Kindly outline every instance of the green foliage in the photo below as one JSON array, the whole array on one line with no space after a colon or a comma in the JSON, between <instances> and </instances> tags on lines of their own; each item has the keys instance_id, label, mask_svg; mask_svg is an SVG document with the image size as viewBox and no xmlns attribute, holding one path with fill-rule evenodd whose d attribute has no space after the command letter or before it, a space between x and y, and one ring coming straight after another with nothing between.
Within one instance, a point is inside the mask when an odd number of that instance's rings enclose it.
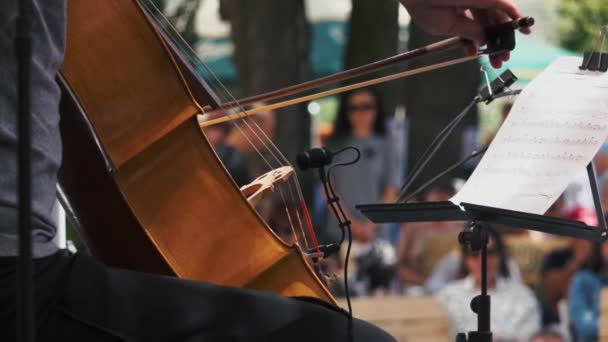
<instances>
[{"instance_id":1,"label":"green foliage","mask_svg":"<svg viewBox=\"0 0 608 342\"><path fill-rule=\"evenodd\" d=\"M601 26L608 25L608 0L562 0L560 10L561 17L560 36L560 42L562 46L568 49L581 52L593 48ZM608 40L604 46L608 49Z\"/></svg>"}]
</instances>

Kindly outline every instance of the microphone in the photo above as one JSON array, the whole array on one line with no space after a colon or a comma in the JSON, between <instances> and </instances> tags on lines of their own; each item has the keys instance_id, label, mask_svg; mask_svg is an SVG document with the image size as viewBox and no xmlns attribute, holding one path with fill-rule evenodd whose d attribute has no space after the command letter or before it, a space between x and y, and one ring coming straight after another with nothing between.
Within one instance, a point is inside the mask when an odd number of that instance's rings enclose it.
<instances>
[{"instance_id":1,"label":"microphone","mask_svg":"<svg viewBox=\"0 0 608 342\"><path fill-rule=\"evenodd\" d=\"M299 169L303 171L312 168L320 168L330 164L333 159L334 153L326 149L321 147L322 148L313 148L301 153L297 155L296 160L297 165Z\"/></svg>"}]
</instances>

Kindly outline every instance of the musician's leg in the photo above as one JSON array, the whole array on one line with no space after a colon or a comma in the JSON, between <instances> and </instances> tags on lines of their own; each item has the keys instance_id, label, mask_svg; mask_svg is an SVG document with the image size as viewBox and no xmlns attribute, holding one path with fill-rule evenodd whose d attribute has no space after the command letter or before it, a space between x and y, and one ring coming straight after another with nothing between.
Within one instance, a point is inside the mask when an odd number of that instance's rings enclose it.
<instances>
[{"instance_id":1,"label":"musician's leg","mask_svg":"<svg viewBox=\"0 0 608 342\"><path fill-rule=\"evenodd\" d=\"M51 311L41 323L40 335L49 341L94 341L98 340L171 341L346 341L348 319L344 313L324 305L301 300L289 299L268 293L215 286L153 275L106 268L84 256L75 256L70 266L70 273L61 289ZM354 341L394 341L391 337L381 330L360 320L353 320ZM71 262L63 256L63 264Z\"/></svg>"}]
</instances>

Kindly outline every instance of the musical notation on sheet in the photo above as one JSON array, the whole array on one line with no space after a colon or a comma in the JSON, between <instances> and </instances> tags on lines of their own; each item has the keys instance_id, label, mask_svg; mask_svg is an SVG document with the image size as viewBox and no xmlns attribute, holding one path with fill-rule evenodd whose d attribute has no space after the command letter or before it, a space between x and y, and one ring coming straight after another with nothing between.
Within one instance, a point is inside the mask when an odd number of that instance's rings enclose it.
<instances>
[{"instance_id":1,"label":"musical notation on sheet","mask_svg":"<svg viewBox=\"0 0 608 342\"><path fill-rule=\"evenodd\" d=\"M456 204L463 202L539 214L543 214L561 194L570 182L582 171L595 155L608 135L608 73L580 70L581 58L565 57L556 60L524 89L515 102L510 113L496 135L478 166L458 194L451 199Z\"/></svg>"}]
</instances>

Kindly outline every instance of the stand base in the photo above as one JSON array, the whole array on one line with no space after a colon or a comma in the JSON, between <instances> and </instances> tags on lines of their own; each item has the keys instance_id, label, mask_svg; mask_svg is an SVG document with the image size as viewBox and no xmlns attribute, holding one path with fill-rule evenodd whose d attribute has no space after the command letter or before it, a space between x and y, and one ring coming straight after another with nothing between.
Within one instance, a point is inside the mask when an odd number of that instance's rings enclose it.
<instances>
[{"instance_id":1,"label":"stand base","mask_svg":"<svg viewBox=\"0 0 608 342\"><path fill-rule=\"evenodd\" d=\"M492 340L493 336L491 332L477 332L473 331L468 333L468 339L464 333L459 333L456 337L456 342L492 342Z\"/></svg>"}]
</instances>

